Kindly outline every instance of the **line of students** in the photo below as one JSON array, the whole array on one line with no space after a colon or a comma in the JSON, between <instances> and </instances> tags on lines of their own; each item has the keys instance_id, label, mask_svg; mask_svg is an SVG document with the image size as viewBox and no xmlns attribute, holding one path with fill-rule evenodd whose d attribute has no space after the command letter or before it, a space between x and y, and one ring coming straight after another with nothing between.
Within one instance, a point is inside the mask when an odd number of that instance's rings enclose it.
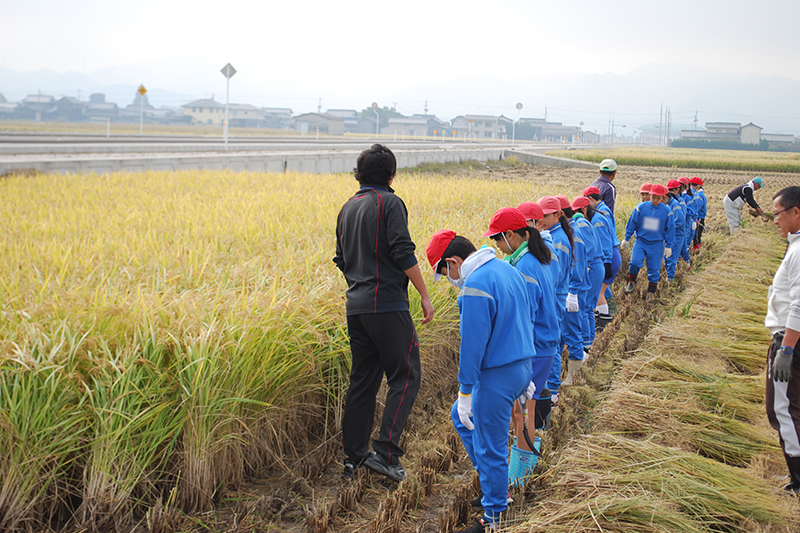
<instances>
[{"instance_id":1,"label":"line of students","mask_svg":"<svg viewBox=\"0 0 800 533\"><path fill-rule=\"evenodd\" d=\"M689 249L699 250L707 209L707 199L702 187L703 183L699 177L669 180L666 185L644 183L640 189L643 201L634 208L626 226L625 237L621 244L621 248L625 248L635 234L636 238L634 243L629 264L628 282L625 287L625 293L631 293L635 290L637 276L645 261L647 265L648 287L645 299L649 298L656 291L660 276L660 269L663 259L668 281L673 280L679 257L691 268Z\"/></svg>"},{"instance_id":2,"label":"line of students","mask_svg":"<svg viewBox=\"0 0 800 533\"><path fill-rule=\"evenodd\" d=\"M502 208L495 213L484 236L490 238L504 255L504 260L497 258L495 249L485 246L478 249L467 239L450 230L439 230L430 240L426 252L437 281L443 275L460 291L457 299L460 316L459 396L451 411L452 420L480 477L482 496L478 503L484 510L483 523L464 531L483 531L483 527L494 527L508 504L508 486L535 465L534 451L528 443L526 416L533 418L537 401L548 388L556 404L559 386L572 384L595 337L595 309L605 285L613 281L616 232L613 214L601 200L597 187L590 187L571 202L564 196L544 197L537 202L524 202L516 208ZM508 425L513 425L516 437L511 452L511 469L514 473L509 477ZM569 354L566 380L561 382L561 352L566 345ZM539 438L530 442L538 447Z\"/></svg>"}]
</instances>

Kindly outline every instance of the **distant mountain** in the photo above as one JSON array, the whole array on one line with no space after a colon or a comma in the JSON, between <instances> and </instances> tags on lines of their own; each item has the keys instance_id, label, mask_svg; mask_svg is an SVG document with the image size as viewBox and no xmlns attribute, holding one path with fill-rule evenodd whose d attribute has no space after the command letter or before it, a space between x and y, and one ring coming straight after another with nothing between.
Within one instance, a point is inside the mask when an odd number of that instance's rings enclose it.
<instances>
[{"instance_id":1,"label":"distant mountain","mask_svg":"<svg viewBox=\"0 0 800 533\"><path fill-rule=\"evenodd\" d=\"M543 116L547 105L548 120L574 125L584 122L584 129L604 133L613 112L618 134L620 125L626 125L629 133L641 125L658 123L661 104L671 107L672 123L691 124L697 111L698 127L702 128L706 122L721 121L748 123L753 122L770 132L800 133L800 82L786 77L733 74L698 67L670 64L651 64L622 75L608 73L583 75L545 76L535 80L507 81L488 75L455 80L436 86L421 84L395 94L389 99L399 101L428 99L432 112L458 110L455 114L471 113L516 115L515 102L523 103L522 116ZM480 101L480 107L462 105Z\"/></svg>"},{"instance_id":2,"label":"distant mountain","mask_svg":"<svg viewBox=\"0 0 800 533\"><path fill-rule=\"evenodd\" d=\"M231 81L231 101L266 107L289 107L296 113L316 111L320 97L323 109L334 108L363 109L373 101L392 106L403 114L423 113L426 100L429 112L447 120L462 114L484 114L540 118L547 114L548 120L573 125L584 123L584 130L606 133L613 115L616 132L631 135L640 125L658 124L660 105L670 106L673 124L692 124L697 111L698 127L713 121L756 123L767 132L800 133L800 82L787 77L735 74L680 64L648 64L625 74L573 74L561 75L535 74L507 81L495 74L466 75L440 84L422 82L396 92L388 89L382 94L368 94L356 84L296 84L284 73L273 73L253 65L241 65L242 69ZM112 102L124 107L132 102L139 84L145 84L150 102L157 107L177 107L195 99L215 97L220 103L225 101L225 80L216 66L198 63L164 61L104 68L88 74L74 72L60 73L49 70L19 72L0 67L0 92L10 101L18 101L37 91L57 97L72 96L87 100L90 93L101 92ZM535 72L535 66L520 62L520 72ZM519 115L515 107L517 101L524 105Z\"/></svg>"}]
</instances>

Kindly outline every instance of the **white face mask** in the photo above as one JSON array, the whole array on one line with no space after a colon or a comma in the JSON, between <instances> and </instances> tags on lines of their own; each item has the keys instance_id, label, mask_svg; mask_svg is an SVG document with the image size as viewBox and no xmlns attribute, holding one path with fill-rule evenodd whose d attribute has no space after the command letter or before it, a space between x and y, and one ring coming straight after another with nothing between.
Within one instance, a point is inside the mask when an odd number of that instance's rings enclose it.
<instances>
[{"instance_id":1,"label":"white face mask","mask_svg":"<svg viewBox=\"0 0 800 533\"><path fill-rule=\"evenodd\" d=\"M455 287L461 289L464 283L464 278L461 273L460 268L458 269L459 275L459 279L454 279L450 277L449 263L446 264L447 270L447 278L450 283Z\"/></svg>"}]
</instances>

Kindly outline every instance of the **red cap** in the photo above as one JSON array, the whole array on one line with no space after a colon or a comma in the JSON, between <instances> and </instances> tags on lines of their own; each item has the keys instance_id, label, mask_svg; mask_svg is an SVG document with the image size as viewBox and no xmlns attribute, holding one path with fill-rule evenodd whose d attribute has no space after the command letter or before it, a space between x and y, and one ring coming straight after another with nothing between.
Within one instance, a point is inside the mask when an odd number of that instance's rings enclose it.
<instances>
[{"instance_id":1,"label":"red cap","mask_svg":"<svg viewBox=\"0 0 800 533\"><path fill-rule=\"evenodd\" d=\"M518 209L507 207L499 210L494 214L490 222L489 229L481 236L486 237L511 230L512 231L527 227L527 221L524 215Z\"/></svg>"},{"instance_id":2,"label":"red cap","mask_svg":"<svg viewBox=\"0 0 800 533\"><path fill-rule=\"evenodd\" d=\"M690 181L688 177L682 177L678 178L678 180L681 184L688 185L689 185Z\"/></svg>"},{"instance_id":3,"label":"red cap","mask_svg":"<svg viewBox=\"0 0 800 533\"><path fill-rule=\"evenodd\" d=\"M569 199L565 196L563 195L555 195L554 198L558 200L561 209L567 208L571 207Z\"/></svg>"},{"instance_id":4,"label":"red cap","mask_svg":"<svg viewBox=\"0 0 800 533\"><path fill-rule=\"evenodd\" d=\"M651 183L644 183L640 188L640 193L648 193L649 195L652 185Z\"/></svg>"},{"instance_id":5,"label":"red cap","mask_svg":"<svg viewBox=\"0 0 800 533\"><path fill-rule=\"evenodd\" d=\"M594 194L600 195L600 191L598 187L594 186L590 186L585 189L584 188L583 194L584 196L588 196Z\"/></svg>"},{"instance_id":6,"label":"red cap","mask_svg":"<svg viewBox=\"0 0 800 533\"><path fill-rule=\"evenodd\" d=\"M554 197L546 196L539 200L538 204L542 209L544 215L555 213L561 210L560 201Z\"/></svg>"},{"instance_id":7,"label":"red cap","mask_svg":"<svg viewBox=\"0 0 800 533\"><path fill-rule=\"evenodd\" d=\"M517 209L525 216L526 220L541 220L543 217L543 211L541 207L537 203L530 201L526 201L517 206Z\"/></svg>"},{"instance_id":8,"label":"red cap","mask_svg":"<svg viewBox=\"0 0 800 533\"><path fill-rule=\"evenodd\" d=\"M693 177L689 180L691 184L702 185L703 185L703 181L701 178L697 177Z\"/></svg>"},{"instance_id":9,"label":"red cap","mask_svg":"<svg viewBox=\"0 0 800 533\"><path fill-rule=\"evenodd\" d=\"M572 208L575 210L588 205L590 204L589 199L585 196L577 196L573 199L572 204Z\"/></svg>"},{"instance_id":10,"label":"red cap","mask_svg":"<svg viewBox=\"0 0 800 533\"><path fill-rule=\"evenodd\" d=\"M434 270L434 281L437 281L441 275L438 271L438 264L447 248L452 241L457 236L454 231L445 229L437 232L432 236L427 246L426 251L427 258Z\"/></svg>"},{"instance_id":11,"label":"red cap","mask_svg":"<svg viewBox=\"0 0 800 533\"><path fill-rule=\"evenodd\" d=\"M670 180L669 180L666 187L669 189L678 188L680 188L681 184L678 180L672 179Z\"/></svg>"},{"instance_id":12,"label":"red cap","mask_svg":"<svg viewBox=\"0 0 800 533\"><path fill-rule=\"evenodd\" d=\"M667 190L665 186L658 184L653 184L651 188L650 193L652 195L664 196L667 194Z\"/></svg>"}]
</instances>

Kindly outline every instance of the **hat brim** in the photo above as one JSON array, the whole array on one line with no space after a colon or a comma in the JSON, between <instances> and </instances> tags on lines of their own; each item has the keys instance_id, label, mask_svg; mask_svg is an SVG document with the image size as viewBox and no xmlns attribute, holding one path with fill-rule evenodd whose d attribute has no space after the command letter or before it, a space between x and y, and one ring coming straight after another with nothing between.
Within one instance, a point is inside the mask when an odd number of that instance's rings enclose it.
<instances>
[{"instance_id":1,"label":"hat brim","mask_svg":"<svg viewBox=\"0 0 800 533\"><path fill-rule=\"evenodd\" d=\"M437 282L442 276L442 275L438 270L438 266L441 261L441 259L440 259L433 265L434 273L434 282Z\"/></svg>"}]
</instances>

